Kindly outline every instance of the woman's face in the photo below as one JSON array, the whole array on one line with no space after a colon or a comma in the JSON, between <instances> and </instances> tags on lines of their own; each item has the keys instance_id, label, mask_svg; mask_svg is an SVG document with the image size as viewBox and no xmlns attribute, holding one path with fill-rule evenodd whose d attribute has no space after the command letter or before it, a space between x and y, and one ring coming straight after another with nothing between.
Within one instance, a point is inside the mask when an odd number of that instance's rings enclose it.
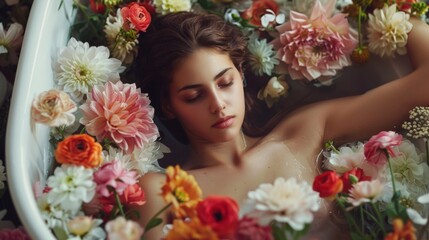
<instances>
[{"instance_id":1,"label":"woman's face","mask_svg":"<svg viewBox=\"0 0 429 240\"><path fill-rule=\"evenodd\" d=\"M228 55L213 49L203 48L197 50L180 64L178 68L173 74L173 78L169 88L170 99L169 110L181 123L189 138L195 141L208 142L222 142L229 141L239 133L243 121L245 110L244 96L242 76Z\"/></svg>"}]
</instances>

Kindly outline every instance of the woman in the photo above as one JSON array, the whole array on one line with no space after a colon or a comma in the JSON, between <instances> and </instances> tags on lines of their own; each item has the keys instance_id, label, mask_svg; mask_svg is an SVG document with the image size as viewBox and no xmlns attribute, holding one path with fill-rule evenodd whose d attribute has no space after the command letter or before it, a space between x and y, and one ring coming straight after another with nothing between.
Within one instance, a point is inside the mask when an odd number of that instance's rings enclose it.
<instances>
[{"instance_id":1,"label":"woman","mask_svg":"<svg viewBox=\"0 0 429 240\"><path fill-rule=\"evenodd\" d=\"M429 36L429 29L424 22L413 19L413 29L409 35L408 46L409 56L415 70L410 74L396 81L391 82L359 96L349 97L315 103L299 108L281 119L268 133L260 137L250 137L242 132L246 104L244 95L243 72L245 41L239 30L226 24L223 20L216 17L191 13L178 13L165 16L155 21L142 39L140 56L144 58L142 63L145 78L142 83L143 90L148 92L159 117L166 120L173 130L182 129L191 148L186 162L180 165L195 177L205 195L227 195L242 203L248 192L255 189L262 183L271 183L278 177L288 178L293 177L311 184L317 173L315 157L327 140L342 142L366 139L382 130L393 129L408 117L408 111L416 105L429 105L429 82L426 78L429 74L429 45L425 44ZM141 184L146 193L147 202L140 210L143 224L160 209L165 205L159 194L165 175L152 173L142 177ZM318 213L309 235L321 239L339 238L340 229L328 219L330 211L326 204ZM149 240L162 238L161 226L146 233ZM162 217L167 220L167 214Z\"/></svg>"}]
</instances>

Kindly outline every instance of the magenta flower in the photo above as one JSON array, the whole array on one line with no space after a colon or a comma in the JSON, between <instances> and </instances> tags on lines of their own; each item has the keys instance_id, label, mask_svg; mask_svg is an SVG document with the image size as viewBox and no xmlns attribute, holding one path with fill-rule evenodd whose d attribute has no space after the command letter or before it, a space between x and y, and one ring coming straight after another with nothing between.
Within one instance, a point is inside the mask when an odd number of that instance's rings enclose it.
<instances>
[{"instance_id":1,"label":"magenta flower","mask_svg":"<svg viewBox=\"0 0 429 240\"><path fill-rule=\"evenodd\" d=\"M116 83L108 82L104 85L100 85L94 86L85 103L80 107L83 111L83 116L79 122L86 126L86 131L90 134L96 136L97 140L101 141L106 138L111 140L127 153L131 153L136 147L142 148L144 144L156 140L159 135L157 127L153 121L154 110L147 95L141 93L141 90L136 88L135 84L124 84L120 81Z\"/></svg>"},{"instance_id":2,"label":"magenta flower","mask_svg":"<svg viewBox=\"0 0 429 240\"><path fill-rule=\"evenodd\" d=\"M113 188L120 195L122 195L124 191L127 187L136 183L137 181L137 173L134 171L129 171L123 167L121 161L114 160L103 165L94 173L94 180L97 185L96 188L96 192L102 196L107 197L110 195L109 187Z\"/></svg>"},{"instance_id":3,"label":"magenta flower","mask_svg":"<svg viewBox=\"0 0 429 240\"><path fill-rule=\"evenodd\" d=\"M290 14L290 20L277 28L280 34L278 38L273 41L274 46L278 48L277 57L286 64L287 70L293 80L305 78L310 81L321 77L325 77L329 78L336 75L338 70L344 67L352 64L349 56L356 46L357 42L356 38L351 33L350 28L345 14L337 14L331 17L335 6L335 0L332 0L327 3L326 10L319 1L316 2L309 18L303 14L293 11Z\"/></svg>"},{"instance_id":4,"label":"magenta flower","mask_svg":"<svg viewBox=\"0 0 429 240\"><path fill-rule=\"evenodd\" d=\"M397 146L401 144L402 139L402 135L400 135L392 131L383 131L378 134L371 137L368 142L364 146L364 154L367 161L374 165L384 165L387 161L386 149L390 155L395 156L395 154L392 148L393 146Z\"/></svg>"}]
</instances>

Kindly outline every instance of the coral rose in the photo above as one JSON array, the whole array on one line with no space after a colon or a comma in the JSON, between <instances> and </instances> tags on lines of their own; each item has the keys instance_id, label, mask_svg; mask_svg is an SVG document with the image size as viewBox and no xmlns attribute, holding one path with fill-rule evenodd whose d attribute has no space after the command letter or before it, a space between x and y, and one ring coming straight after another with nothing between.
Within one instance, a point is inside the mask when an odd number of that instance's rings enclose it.
<instances>
[{"instance_id":1,"label":"coral rose","mask_svg":"<svg viewBox=\"0 0 429 240\"><path fill-rule=\"evenodd\" d=\"M120 202L124 205L129 206L138 206L142 205L146 203L145 197L145 193L144 192L139 185L138 183L132 185L128 185L121 195L119 197ZM99 198L99 200L104 206L103 208L105 212L110 213L110 212L116 204L116 200L114 194L110 193L109 197L103 197Z\"/></svg>"},{"instance_id":2,"label":"coral rose","mask_svg":"<svg viewBox=\"0 0 429 240\"><path fill-rule=\"evenodd\" d=\"M149 12L144 6L136 2L131 2L131 3L121 9L121 14L124 21L124 23L123 27L125 30L134 29L138 31L140 31L145 32L146 30L149 26L151 22L151 16Z\"/></svg>"},{"instance_id":3,"label":"coral rose","mask_svg":"<svg viewBox=\"0 0 429 240\"><path fill-rule=\"evenodd\" d=\"M54 154L57 162L61 164L71 164L80 166L84 166L86 168L92 168L96 167L100 165L102 161L102 147L99 143L94 140L94 138L86 134L79 134L75 135L72 135L66 138L58 144Z\"/></svg>"},{"instance_id":4,"label":"coral rose","mask_svg":"<svg viewBox=\"0 0 429 240\"><path fill-rule=\"evenodd\" d=\"M279 10L278 4L273 0L255 0L252 5L252 6L242 13L242 18L249 21L250 24L260 27L262 26L261 19L261 17L268 13L269 12L266 10L271 10L276 15L278 14Z\"/></svg>"},{"instance_id":5,"label":"coral rose","mask_svg":"<svg viewBox=\"0 0 429 240\"><path fill-rule=\"evenodd\" d=\"M339 176L333 171L326 171L316 177L313 183L313 190L319 193L319 196L323 198L328 198L326 199L332 200L336 195L342 191L343 187L343 183Z\"/></svg>"},{"instance_id":6,"label":"coral rose","mask_svg":"<svg viewBox=\"0 0 429 240\"><path fill-rule=\"evenodd\" d=\"M364 146L364 154L368 162L374 165L384 165L387 161L387 154L394 156L396 156L392 148L394 146L399 146L402 141L402 136L392 131L383 131L378 134L371 137L368 142Z\"/></svg>"},{"instance_id":7,"label":"coral rose","mask_svg":"<svg viewBox=\"0 0 429 240\"><path fill-rule=\"evenodd\" d=\"M202 201L198 203L196 208L198 216L201 222L209 226L217 233L218 237L223 238L228 238L232 237L236 229L238 221L238 212L239 208L235 200L231 198L227 197L219 196L209 196Z\"/></svg>"}]
</instances>

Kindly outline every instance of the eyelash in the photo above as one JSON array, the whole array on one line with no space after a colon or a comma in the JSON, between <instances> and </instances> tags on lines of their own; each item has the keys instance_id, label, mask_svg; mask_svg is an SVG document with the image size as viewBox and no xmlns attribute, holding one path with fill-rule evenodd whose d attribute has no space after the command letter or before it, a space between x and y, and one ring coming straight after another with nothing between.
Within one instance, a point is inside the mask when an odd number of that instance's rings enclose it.
<instances>
[{"instance_id":1,"label":"eyelash","mask_svg":"<svg viewBox=\"0 0 429 240\"><path fill-rule=\"evenodd\" d=\"M203 94L199 93L198 94L191 98L187 99L185 99L185 102L189 103L193 103L197 101L201 96ZM232 79L231 81L230 81L226 83L218 84L218 87L222 89L222 88L226 88L232 86L234 82Z\"/></svg>"}]
</instances>

